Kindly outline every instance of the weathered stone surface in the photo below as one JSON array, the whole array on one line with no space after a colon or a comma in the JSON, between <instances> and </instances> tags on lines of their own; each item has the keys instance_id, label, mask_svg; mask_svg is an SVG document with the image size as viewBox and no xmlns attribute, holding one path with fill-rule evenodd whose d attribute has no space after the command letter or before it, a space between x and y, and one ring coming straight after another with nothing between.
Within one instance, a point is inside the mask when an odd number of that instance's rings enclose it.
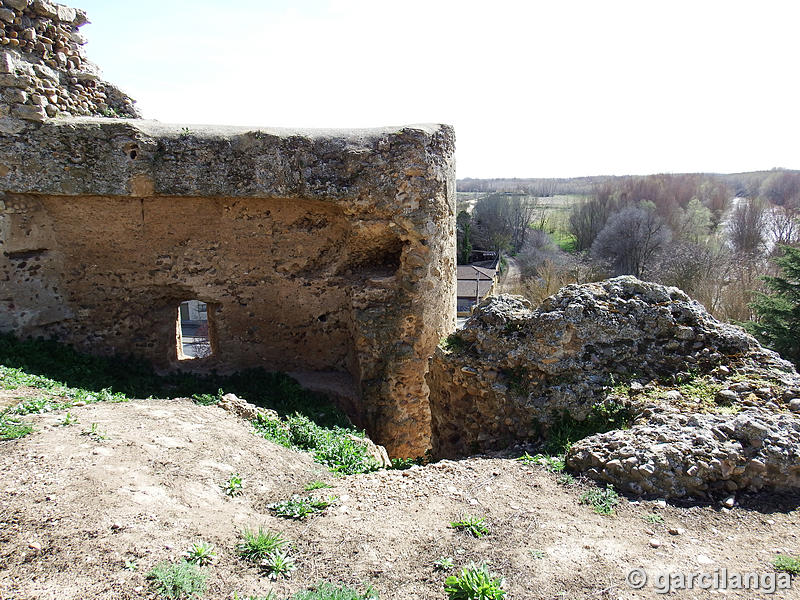
<instances>
[{"instance_id":1,"label":"weathered stone surface","mask_svg":"<svg viewBox=\"0 0 800 600\"><path fill-rule=\"evenodd\" d=\"M107 119L59 119L30 127L23 136L0 136L0 188L5 194L5 210L0 213L0 276L5 282L0 300L0 329L23 335L52 335L94 353L131 353L146 358L162 370L229 371L261 366L270 370L336 372L350 377L359 395L352 417L395 456L419 456L428 448L430 435L428 391L424 378L428 359L440 337L452 329L455 310L455 197L452 129L444 125L351 131L258 130L243 128L185 128L148 122ZM178 304L196 298L209 304L213 357L183 361L175 343Z\"/></svg>"},{"instance_id":2,"label":"weathered stone surface","mask_svg":"<svg viewBox=\"0 0 800 600\"><path fill-rule=\"evenodd\" d=\"M0 59L0 88L15 87L33 96L48 85L58 97L61 112L70 115L98 115L121 117L139 117L132 99L115 87L100 78L99 69L86 59L83 48L85 41L77 29L87 21L84 11L42 0L37 0L30 5L23 0L5 1L0 9L0 36L5 40ZM49 111L46 116L54 116L58 111ZM48 101L56 103L55 97L50 97Z\"/></svg>"},{"instance_id":3,"label":"weathered stone surface","mask_svg":"<svg viewBox=\"0 0 800 600\"><path fill-rule=\"evenodd\" d=\"M800 380L791 365L763 347L740 328L719 322L677 288L668 288L625 276L598 283L567 286L534 310L526 300L511 296L494 297L481 304L464 328L451 338L452 350L437 349L428 379L430 384L435 456L453 456L503 447L516 440L535 440L565 414L578 421L586 419L595 405L605 400L614 381L634 379L646 381L667 376L709 373L722 364L735 369L739 379L749 377L775 379L777 387L800 388ZM744 391L726 393L725 397L766 406L767 401L749 393L753 386ZM681 392L664 395L667 402L681 402ZM636 403L635 398L615 400ZM782 407L786 402L776 397Z\"/></svg>"},{"instance_id":4,"label":"weathered stone surface","mask_svg":"<svg viewBox=\"0 0 800 600\"><path fill-rule=\"evenodd\" d=\"M629 429L594 435L577 442L567 454L567 466L598 480L608 482L629 493L672 497L694 497L717 496L740 490L755 491L765 489L800 492L800 417L788 413L772 414L765 411L749 410L736 415L728 415L659 413L650 417L646 423L635 425Z\"/></svg>"},{"instance_id":5,"label":"weathered stone surface","mask_svg":"<svg viewBox=\"0 0 800 600\"><path fill-rule=\"evenodd\" d=\"M232 393L229 393L222 396L217 406L245 420L252 421L259 418L266 419L278 420L279 416L274 410L262 408L252 404Z\"/></svg>"}]
</instances>

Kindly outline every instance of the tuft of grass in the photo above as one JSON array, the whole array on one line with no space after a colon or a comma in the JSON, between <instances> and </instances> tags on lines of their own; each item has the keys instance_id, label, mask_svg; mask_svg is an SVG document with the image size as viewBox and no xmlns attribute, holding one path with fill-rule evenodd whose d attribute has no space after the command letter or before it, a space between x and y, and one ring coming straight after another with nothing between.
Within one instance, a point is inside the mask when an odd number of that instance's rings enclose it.
<instances>
[{"instance_id":1,"label":"tuft of grass","mask_svg":"<svg viewBox=\"0 0 800 600\"><path fill-rule=\"evenodd\" d=\"M224 393L223 389L218 389L217 393L215 394L204 393L200 394L193 394L192 399L196 404L204 406L210 406L218 404L221 400Z\"/></svg>"},{"instance_id":2,"label":"tuft of grass","mask_svg":"<svg viewBox=\"0 0 800 600\"><path fill-rule=\"evenodd\" d=\"M34 431L33 426L24 422L19 418L11 416L7 410L0 413L0 441L8 441L22 438L28 435Z\"/></svg>"},{"instance_id":3,"label":"tuft of grass","mask_svg":"<svg viewBox=\"0 0 800 600\"><path fill-rule=\"evenodd\" d=\"M643 516L643 518L647 523L652 524L659 524L664 523L664 517L658 514L648 514Z\"/></svg>"},{"instance_id":4,"label":"tuft of grass","mask_svg":"<svg viewBox=\"0 0 800 600\"><path fill-rule=\"evenodd\" d=\"M595 512L599 514L609 516L614 514L614 508L619 502L619 496L610 483L604 488L594 488L583 493L580 498L580 503L586 505L592 506Z\"/></svg>"},{"instance_id":5,"label":"tuft of grass","mask_svg":"<svg viewBox=\"0 0 800 600\"><path fill-rule=\"evenodd\" d=\"M311 491L319 489L331 488L333 486L323 481L319 480L315 480L310 482L304 486L305 491Z\"/></svg>"},{"instance_id":6,"label":"tuft of grass","mask_svg":"<svg viewBox=\"0 0 800 600\"><path fill-rule=\"evenodd\" d=\"M252 423L255 428L264 438L287 447L312 452L315 461L328 467L331 471L342 474L365 473L379 469L379 465L369 453L365 444L359 440L364 437L364 433L353 428L340 426L324 427L304 415L298 413L280 420L261 417Z\"/></svg>"},{"instance_id":7,"label":"tuft of grass","mask_svg":"<svg viewBox=\"0 0 800 600\"><path fill-rule=\"evenodd\" d=\"M241 495L243 492L243 479L239 473L233 473L224 484L220 485L224 494L230 497L235 497Z\"/></svg>"},{"instance_id":8,"label":"tuft of grass","mask_svg":"<svg viewBox=\"0 0 800 600\"><path fill-rule=\"evenodd\" d=\"M297 495L293 495L292 497L281 502L271 504L267 507L275 512L276 516L300 520L307 518L308 516L322 512L336 501L336 496L331 496L324 499L318 498L314 498L310 496L304 497Z\"/></svg>"},{"instance_id":9,"label":"tuft of grass","mask_svg":"<svg viewBox=\"0 0 800 600\"><path fill-rule=\"evenodd\" d=\"M570 486L575 484L576 480L574 476L568 473L561 473L557 479L557 484L565 486Z\"/></svg>"},{"instance_id":10,"label":"tuft of grass","mask_svg":"<svg viewBox=\"0 0 800 600\"><path fill-rule=\"evenodd\" d=\"M773 560L773 565L775 570L788 573L792 575L800 575L800 556L796 557L785 555L778 555Z\"/></svg>"},{"instance_id":11,"label":"tuft of grass","mask_svg":"<svg viewBox=\"0 0 800 600\"><path fill-rule=\"evenodd\" d=\"M262 596L257 596L249 595L246 597L243 596L239 597L238 593L234 593L233 600L278 600L278 598L273 591L268 591L266 595Z\"/></svg>"},{"instance_id":12,"label":"tuft of grass","mask_svg":"<svg viewBox=\"0 0 800 600\"><path fill-rule=\"evenodd\" d=\"M465 340L458 335L454 333L448 336L441 341L440 344L444 349L451 352L458 353L466 348L466 344Z\"/></svg>"},{"instance_id":13,"label":"tuft of grass","mask_svg":"<svg viewBox=\"0 0 800 600\"><path fill-rule=\"evenodd\" d=\"M379 600L378 594L373 588L367 587L363 593L346 586L337 587L329 583L320 583L314 589L298 592L291 596L290 600Z\"/></svg>"},{"instance_id":14,"label":"tuft of grass","mask_svg":"<svg viewBox=\"0 0 800 600\"><path fill-rule=\"evenodd\" d=\"M546 552L543 551L538 549L531 549L530 548L529 553L533 559L539 560L543 559L547 556Z\"/></svg>"},{"instance_id":15,"label":"tuft of grass","mask_svg":"<svg viewBox=\"0 0 800 600\"><path fill-rule=\"evenodd\" d=\"M487 563L482 563L479 565L471 564L463 568L458 576L450 576L445 581L445 590L450 600L502 600L507 593L503 588L505 584L503 577L490 573Z\"/></svg>"},{"instance_id":16,"label":"tuft of grass","mask_svg":"<svg viewBox=\"0 0 800 600\"><path fill-rule=\"evenodd\" d=\"M554 456L539 454L532 456L526 452L524 455L515 459L527 465L536 465L543 466L548 472L557 473L564 471L565 467L565 461L563 455Z\"/></svg>"},{"instance_id":17,"label":"tuft of grass","mask_svg":"<svg viewBox=\"0 0 800 600\"><path fill-rule=\"evenodd\" d=\"M78 423L78 418L69 412L67 412L63 420L58 424L61 426L70 426L74 424Z\"/></svg>"},{"instance_id":18,"label":"tuft of grass","mask_svg":"<svg viewBox=\"0 0 800 600\"><path fill-rule=\"evenodd\" d=\"M212 544L201 541L195 543L184 553L185 559L188 562L200 566L204 566L212 563L215 559L217 554Z\"/></svg>"},{"instance_id":19,"label":"tuft of grass","mask_svg":"<svg viewBox=\"0 0 800 600\"><path fill-rule=\"evenodd\" d=\"M449 523L451 527L459 531L466 531L474 537L479 538L490 533L490 531L484 517L464 515L460 520Z\"/></svg>"},{"instance_id":20,"label":"tuft of grass","mask_svg":"<svg viewBox=\"0 0 800 600\"><path fill-rule=\"evenodd\" d=\"M565 412L546 432L547 441L544 446L545 455L558 456L566 454L570 448L576 441L597 433L602 433L617 429L629 429L632 419L632 415L630 409L622 403L614 399L608 399L594 405L586 419L582 421L578 421Z\"/></svg>"},{"instance_id":21,"label":"tuft of grass","mask_svg":"<svg viewBox=\"0 0 800 600\"><path fill-rule=\"evenodd\" d=\"M441 556L435 560L433 564L434 570L439 571L446 571L452 569L454 565L452 558L447 556Z\"/></svg>"},{"instance_id":22,"label":"tuft of grass","mask_svg":"<svg viewBox=\"0 0 800 600\"><path fill-rule=\"evenodd\" d=\"M90 429L82 431L81 434L82 436L86 436L94 441L98 442L105 441L110 439L106 432L101 431L99 428L98 423L94 422L90 425Z\"/></svg>"},{"instance_id":23,"label":"tuft of grass","mask_svg":"<svg viewBox=\"0 0 800 600\"><path fill-rule=\"evenodd\" d=\"M284 549L289 543L280 532L271 532L260 527L256 530L245 528L241 533L241 540L236 546L236 551L239 556L244 559L253 562L259 562L275 551Z\"/></svg>"},{"instance_id":24,"label":"tuft of grass","mask_svg":"<svg viewBox=\"0 0 800 600\"><path fill-rule=\"evenodd\" d=\"M288 550L275 550L270 553L261 561L260 566L267 574L270 579L274 580L280 577L284 577L288 578L296 568L294 561L289 555Z\"/></svg>"},{"instance_id":25,"label":"tuft of grass","mask_svg":"<svg viewBox=\"0 0 800 600\"><path fill-rule=\"evenodd\" d=\"M165 561L157 565L147 574L147 578L151 580L151 586L154 592L162 598L180 600L199 598L205 590L207 575L196 565L183 561L172 563Z\"/></svg>"}]
</instances>

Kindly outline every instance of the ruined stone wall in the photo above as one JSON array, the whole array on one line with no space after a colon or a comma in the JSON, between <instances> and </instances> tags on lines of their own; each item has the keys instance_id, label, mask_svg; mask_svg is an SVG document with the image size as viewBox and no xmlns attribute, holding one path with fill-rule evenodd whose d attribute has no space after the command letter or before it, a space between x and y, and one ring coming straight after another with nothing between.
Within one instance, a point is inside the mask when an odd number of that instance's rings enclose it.
<instances>
[{"instance_id":1,"label":"ruined stone wall","mask_svg":"<svg viewBox=\"0 0 800 600\"><path fill-rule=\"evenodd\" d=\"M0 133L8 134L21 132L26 120L41 121L47 117L74 115L98 115L126 117L138 117L133 101L117 88L101 79L99 69L86 58L83 46L87 41L77 29L89 21L84 11L42 0L0 0Z\"/></svg>"},{"instance_id":2,"label":"ruined stone wall","mask_svg":"<svg viewBox=\"0 0 800 600\"><path fill-rule=\"evenodd\" d=\"M0 329L25 336L53 336L94 353L131 353L145 358L161 369L234 371L249 367L339 375L352 383L354 418L395 456L420 456L430 444L430 415L425 377L428 358L440 338L452 329L455 310L455 197L452 129L443 125L355 131L295 131L236 128L187 128L144 121L70 117L28 124L21 134L0 137ZM191 299L208 302L214 355L204 359L180 360L175 337L179 302Z\"/></svg>"}]
</instances>

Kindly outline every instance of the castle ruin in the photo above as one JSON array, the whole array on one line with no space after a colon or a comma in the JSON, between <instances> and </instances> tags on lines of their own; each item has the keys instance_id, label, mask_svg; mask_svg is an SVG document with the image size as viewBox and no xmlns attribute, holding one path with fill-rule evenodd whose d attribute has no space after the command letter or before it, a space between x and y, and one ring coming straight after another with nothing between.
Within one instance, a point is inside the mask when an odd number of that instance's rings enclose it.
<instances>
[{"instance_id":1,"label":"castle ruin","mask_svg":"<svg viewBox=\"0 0 800 600\"><path fill-rule=\"evenodd\" d=\"M100 78L98 69L85 59L79 27L87 21L84 12L40 0L1 0L0 69L0 330L22 336L51 336L95 354L132 354L146 359L161 371L230 372L252 367L290 372L339 398L353 419L394 456L419 456L430 446L430 412L425 374L436 343L453 328L455 311L455 184L453 128L441 125L361 130L293 130L169 125L139 119L132 99ZM208 309L210 355L193 359L182 354L178 310L186 300L198 300Z\"/></svg>"}]
</instances>

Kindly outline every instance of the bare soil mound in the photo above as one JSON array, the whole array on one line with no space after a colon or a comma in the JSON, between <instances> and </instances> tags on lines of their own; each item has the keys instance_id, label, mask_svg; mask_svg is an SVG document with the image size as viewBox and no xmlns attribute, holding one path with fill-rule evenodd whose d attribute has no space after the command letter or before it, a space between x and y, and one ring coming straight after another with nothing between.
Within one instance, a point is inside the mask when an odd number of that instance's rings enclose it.
<instances>
[{"instance_id":1,"label":"bare soil mound","mask_svg":"<svg viewBox=\"0 0 800 600\"><path fill-rule=\"evenodd\" d=\"M0 598L7 600L154 598L145 574L161 560L177 560L192 543L202 540L214 544L218 554L215 564L204 568L209 574L205 598L225 599L274 592L280 599L323 580L353 585L372 584L383 599L444 599L444 577L471 561L489 561L492 570L505 576L510 599L655 597L651 587L633 591L624 580L629 569L644 568L648 571L771 571L775 553L799 554L797 499L770 496L741 496L732 510L716 505L667 504L621 500L613 516L601 516L579 502L580 495L596 485L582 480L568 485L540 466L502 458L477 458L336 478L306 454L289 450L254 435L250 424L218 408L198 406L187 400L149 400L115 404L101 403L70 409L79 422L64 426L65 412L34 415L35 434L0 444ZM242 528L262 525L291 539L297 568L289 579L269 580L258 568L237 557L234 549ZM277 518L267 505L300 493L311 480L325 480L333 487L311 493L338 496L335 505L301 522ZM490 533L478 540L448 525L465 514L485 517ZM230 499L220 488L234 472L243 476L243 495ZM437 572L433 562L442 555L453 558L454 569ZM695 590L677 596L687 598L719 597L715 593ZM754 592L727 590L726 598L753 598ZM800 598L797 589L782 592L784 598Z\"/></svg>"}]
</instances>

